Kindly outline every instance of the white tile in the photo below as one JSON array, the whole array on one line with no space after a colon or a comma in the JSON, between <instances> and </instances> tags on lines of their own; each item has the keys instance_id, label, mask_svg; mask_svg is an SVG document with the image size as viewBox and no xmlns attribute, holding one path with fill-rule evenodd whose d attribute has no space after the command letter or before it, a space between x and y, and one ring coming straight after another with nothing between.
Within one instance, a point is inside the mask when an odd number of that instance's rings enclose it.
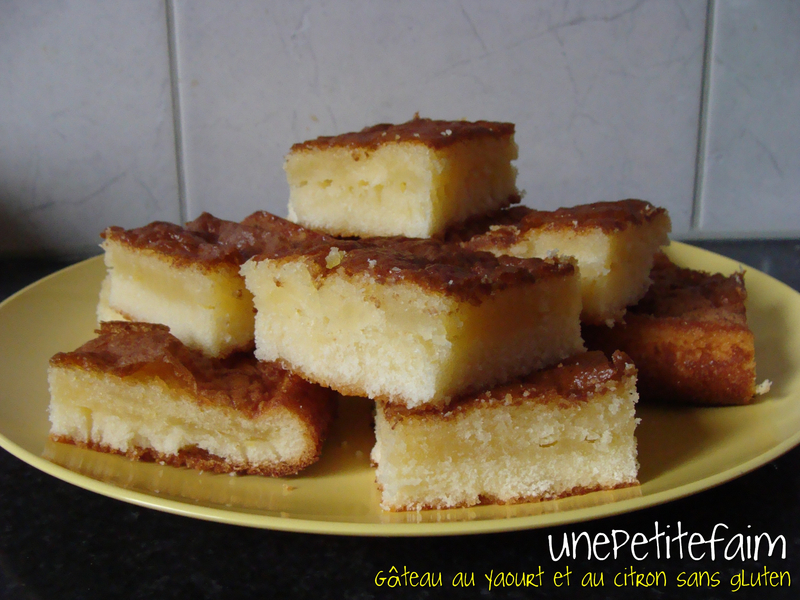
<instances>
[{"instance_id":1,"label":"white tile","mask_svg":"<svg viewBox=\"0 0 800 600\"><path fill-rule=\"evenodd\" d=\"M691 216L699 112L706 3L687 0L677 2L613 0L600 3L443 1L405 0L394 2L285 2L178 0L176 18L188 209L190 218L204 209L228 218L239 218L259 208L285 215L288 192L282 168L283 157L293 142L353 130L378 122L408 120L418 110L424 117L508 120L517 123L519 183L527 192L526 204L547 207L637 196L670 208L677 231L688 230Z\"/></svg>"},{"instance_id":2,"label":"white tile","mask_svg":"<svg viewBox=\"0 0 800 600\"><path fill-rule=\"evenodd\" d=\"M703 233L794 234L800 233L800 4L795 0L717 1L714 24L705 166L700 227Z\"/></svg>"},{"instance_id":3,"label":"white tile","mask_svg":"<svg viewBox=\"0 0 800 600\"><path fill-rule=\"evenodd\" d=\"M57 3L45 1L11 0L0 3L0 196L0 252L53 252L76 255L97 251L98 233L109 224L131 227L158 219L177 220L179 212L165 7L162 0Z\"/></svg>"}]
</instances>

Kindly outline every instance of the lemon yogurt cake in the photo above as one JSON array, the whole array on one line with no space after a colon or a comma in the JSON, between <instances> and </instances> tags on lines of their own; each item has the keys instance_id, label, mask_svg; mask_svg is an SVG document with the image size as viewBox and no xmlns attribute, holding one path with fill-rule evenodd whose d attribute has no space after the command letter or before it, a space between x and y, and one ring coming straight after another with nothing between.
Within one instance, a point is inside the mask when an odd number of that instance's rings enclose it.
<instances>
[{"instance_id":1,"label":"lemon yogurt cake","mask_svg":"<svg viewBox=\"0 0 800 600\"><path fill-rule=\"evenodd\" d=\"M444 410L412 409L381 403L376 407L376 442L371 458L376 465L376 480L382 492L382 508L389 510L414 510L470 506L482 503L508 503L550 499L587 492L636 485L638 472L635 406L637 401L636 371L631 360L617 352L610 361L599 351L583 354L509 384L479 394L460 397Z\"/></svg>"},{"instance_id":2,"label":"lemon yogurt cake","mask_svg":"<svg viewBox=\"0 0 800 600\"><path fill-rule=\"evenodd\" d=\"M240 223L223 220L206 213L183 226L164 222L155 222L140 228L125 230L119 227L108 227L103 234L104 259L109 272L102 286L97 312L99 321L124 320L160 323L169 326L172 333L190 347L198 349L210 356L223 357L236 351L253 350L254 310L252 298L239 271L241 264L254 255L280 243L283 239L321 237L312 232L265 212L256 212Z\"/></svg>"},{"instance_id":3,"label":"lemon yogurt cake","mask_svg":"<svg viewBox=\"0 0 800 600\"><path fill-rule=\"evenodd\" d=\"M288 244L280 251L254 257L241 268L248 288L253 295L256 308L256 356L262 360L278 360L310 380L345 393L403 404L409 407L446 404L453 395L484 388L556 362L583 349L579 323L580 299L577 272L572 262L495 256L484 252L475 252L439 241L402 238L371 238L359 240L329 240L300 247Z\"/></svg>"},{"instance_id":4,"label":"lemon yogurt cake","mask_svg":"<svg viewBox=\"0 0 800 600\"><path fill-rule=\"evenodd\" d=\"M448 228L476 214L483 214L519 201L520 194L516 186L516 168L511 164L517 157L513 123L494 122L440 121L416 117L400 125L378 124L357 132L320 138L293 145L284 165L290 187L289 219L305 226L339 236L403 236L425 238L441 234Z\"/></svg>"},{"instance_id":5,"label":"lemon yogurt cake","mask_svg":"<svg viewBox=\"0 0 800 600\"><path fill-rule=\"evenodd\" d=\"M728 276L678 267L663 255L658 255L652 274L653 283L644 298L627 312L623 323L612 328L587 326L583 329L588 346L609 353L620 349L632 357L639 371L639 386L642 399L712 405L750 403L756 395L756 368L754 336L748 325L745 302L747 297L743 272L738 272Z\"/></svg>"},{"instance_id":6,"label":"lemon yogurt cake","mask_svg":"<svg viewBox=\"0 0 800 600\"><path fill-rule=\"evenodd\" d=\"M51 439L141 460L153 460L176 466L186 466L207 471L283 476L295 473L317 461L336 406L333 392L305 381L277 365L257 362L251 354L235 355L223 360L207 357L186 347L162 325L124 322L103 322L98 336L72 352L55 354L49 365Z\"/></svg>"},{"instance_id":7,"label":"lemon yogurt cake","mask_svg":"<svg viewBox=\"0 0 800 600\"><path fill-rule=\"evenodd\" d=\"M555 254L576 258L580 271L583 303L582 320L587 323L612 325L620 320L628 306L636 303L646 292L650 284L649 274L656 254L667 244L671 225L667 211L640 200L629 199L615 202L601 202L549 211L536 210L521 206L498 212L472 225L477 230L486 230L467 241L469 247L494 253L523 257L543 257Z\"/></svg>"}]
</instances>

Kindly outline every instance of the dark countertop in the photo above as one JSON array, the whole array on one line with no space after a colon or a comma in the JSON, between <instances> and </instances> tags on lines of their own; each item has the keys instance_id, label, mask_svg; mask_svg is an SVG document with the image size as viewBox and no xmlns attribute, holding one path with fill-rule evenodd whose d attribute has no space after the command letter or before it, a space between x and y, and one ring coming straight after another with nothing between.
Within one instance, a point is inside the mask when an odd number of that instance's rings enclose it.
<instances>
[{"instance_id":1,"label":"dark countertop","mask_svg":"<svg viewBox=\"0 0 800 600\"><path fill-rule=\"evenodd\" d=\"M146 509L91 493L42 473L4 451L0 451L0 597L15 599L50 598L268 598L272 596L330 598L434 597L589 598L800 598L800 449L796 448L774 461L738 479L690 497L635 512L579 524L518 532L472 536L428 538L362 538L276 532L206 522ZM749 561L678 558L634 560L628 551L616 560L553 560L548 549L548 535L559 541L565 533L611 534L614 529L652 536L656 522L661 526L682 524L683 530L709 537L715 524L724 523L732 534L766 533L785 536L788 556ZM800 241L692 242L765 271L800 291ZM65 265L56 261L8 260L1 261L0 293L2 297ZM442 574L442 588L379 588L374 584L377 573L392 568ZM744 588L733 594L730 578L744 569L747 578L755 571L789 572L792 587ZM507 587L489 590L484 574L491 572L536 573L540 566L545 574L542 588ZM664 571L669 584L653 588L615 587L611 578L618 572L632 569L639 573ZM679 587L677 579L682 572L718 573L719 586L698 588ZM580 576L589 571L605 574L603 588L581 587ZM464 589L451 587L457 572L474 573L475 587ZM569 566L572 572L570 586L555 587L551 576Z\"/></svg>"}]
</instances>

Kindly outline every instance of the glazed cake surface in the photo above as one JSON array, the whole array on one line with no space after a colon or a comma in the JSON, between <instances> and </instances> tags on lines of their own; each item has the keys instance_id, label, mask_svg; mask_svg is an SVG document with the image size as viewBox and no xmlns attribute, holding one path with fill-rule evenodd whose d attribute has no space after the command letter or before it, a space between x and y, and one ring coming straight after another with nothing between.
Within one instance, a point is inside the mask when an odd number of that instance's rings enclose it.
<instances>
[{"instance_id":1,"label":"glazed cake surface","mask_svg":"<svg viewBox=\"0 0 800 600\"><path fill-rule=\"evenodd\" d=\"M411 409L378 403L376 419L376 443L371 457L377 465L376 480L382 492L382 508L389 510L413 510L470 506L482 503L512 503L555 498L637 484L638 465L635 434L636 372L630 359L618 352L610 362L600 351L580 355L518 381L479 394L460 397L444 410Z\"/></svg>"},{"instance_id":2,"label":"glazed cake surface","mask_svg":"<svg viewBox=\"0 0 800 600\"><path fill-rule=\"evenodd\" d=\"M240 265L252 256L281 244L284 240L317 235L273 215L261 212L250 216L241 223L218 219L207 213L184 226L163 222L155 222L143 227L129 230L111 226L103 233L105 256L108 274L101 293L97 311L99 321L123 319L133 321L161 323L169 326L172 333L190 347L201 350L210 356L223 357L234 352L253 349L254 309L252 299L239 272Z\"/></svg>"},{"instance_id":3,"label":"glazed cake surface","mask_svg":"<svg viewBox=\"0 0 800 600\"><path fill-rule=\"evenodd\" d=\"M727 276L677 267L666 256L660 255L652 271L653 285L643 299L626 314L624 322L610 329L600 326L583 328L588 346L608 352L622 350L631 356L639 370L641 399L714 405L721 404L743 404L751 402L755 394L756 371L754 337L747 323L744 274L740 272Z\"/></svg>"},{"instance_id":4,"label":"glazed cake surface","mask_svg":"<svg viewBox=\"0 0 800 600\"><path fill-rule=\"evenodd\" d=\"M274 364L258 363L250 354L235 355L223 360L210 358L186 347L162 325L124 322L103 322L96 338L72 352L55 354L49 365L51 439L141 460L154 460L176 466L186 466L207 471L281 476L296 473L317 460L336 406L333 392L307 382Z\"/></svg>"},{"instance_id":5,"label":"glazed cake surface","mask_svg":"<svg viewBox=\"0 0 800 600\"><path fill-rule=\"evenodd\" d=\"M570 256L576 259L580 270L583 306L582 321L594 324L610 324L621 319L627 307L642 298L650 284L649 276L655 256L668 241L671 224L666 210L643 201L630 199L616 202L601 202L550 211L541 211L523 207L516 207L473 222L465 230L477 233L466 243L471 248L520 257ZM463 238L470 234L458 233Z\"/></svg>"},{"instance_id":6,"label":"glazed cake surface","mask_svg":"<svg viewBox=\"0 0 800 600\"><path fill-rule=\"evenodd\" d=\"M520 194L516 186L516 168L511 164L517 157L513 124L494 122L441 121L416 118L400 125L379 124L357 132L307 141L293 146L284 164L290 188L289 219L310 228L341 236L402 236L424 238L440 235L449 227L474 215L486 213L519 201Z\"/></svg>"},{"instance_id":7,"label":"glazed cake surface","mask_svg":"<svg viewBox=\"0 0 800 600\"><path fill-rule=\"evenodd\" d=\"M310 380L348 394L380 399L409 406L444 405L456 394L493 385L560 360L583 349L579 326L580 298L576 269L570 262L494 256L488 253L474 252L438 241L401 238L375 238L360 240L331 240L314 246L256 257L241 268L256 304L256 355L262 360L278 360Z\"/></svg>"}]
</instances>

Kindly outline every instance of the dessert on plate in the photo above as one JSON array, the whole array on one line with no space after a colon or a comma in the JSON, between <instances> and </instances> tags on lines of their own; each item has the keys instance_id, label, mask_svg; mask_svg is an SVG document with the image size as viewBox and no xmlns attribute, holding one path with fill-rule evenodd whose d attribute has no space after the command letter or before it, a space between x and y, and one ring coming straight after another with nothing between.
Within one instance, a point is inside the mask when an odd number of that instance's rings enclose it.
<instances>
[{"instance_id":1,"label":"dessert on plate","mask_svg":"<svg viewBox=\"0 0 800 600\"><path fill-rule=\"evenodd\" d=\"M631 356L639 371L639 388L642 399L714 405L721 404L745 404L751 402L756 394L756 384L754 336L747 323L744 272L738 272L727 276L678 267L665 256L660 254L652 271L653 284L643 299L626 313L623 323L611 328L600 326L582 328L588 347L609 352L620 349Z\"/></svg>"},{"instance_id":2,"label":"dessert on plate","mask_svg":"<svg viewBox=\"0 0 800 600\"><path fill-rule=\"evenodd\" d=\"M155 222L139 228L125 230L119 227L109 227L103 233L104 259L109 272L102 286L97 312L99 321L116 320L161 323L169 326L171 333L189 346L200 350L209 356L224 357L234 352L253 349L254 308L252 298L239 271L241 264L255 254L280 245L286 240L322 236L268 213L258 211L240 223L223 220L206 213L183 226L164 222Z\"/></svg>"},{"instance_id":3,"label":"dessert on plate","mask_svg":"<svg viewBox=\"0 0 800 600\"><path fill-rule=\"evenodd\" d=\"M273 363L260 363L246 353L222 359L209 358L185 346L162 325L145 323L107 322L102 324L97 336L73 352L58 353L51 359L48 374L51 397L49 412L52 440L135 458L207 471L282 476L296 473L316 461L335 411L335 395L329 390L307 382Z\"/></svg>"},{"instance_id":4,"label":"dessert on plate","mask_svg":"<svg viewBox=\"0 0 800 600\"><path fill-rule=\"evenodd\" d=\"M263 361L279 361L307 379L345 393L402 404L411 408L424 405L444 406L453 396L497 384L551 364L583 350L579 324L580 298L577 271L570 261L496 257L439 241L401 238L371 238L359 240L329 240L256 256L241 267L248 289L253 295L256 308L256 356Z\"/></svg>"},{"instance_id":5,"label":"dessert on plate","mask_svg":"<svg viewBox=\"0 0 800 600\"><path fill-rule=\"evenodd\" d=\"M382 507L389 510L413 510L467 506L483 503L510 503L549 499L637 484L638 463L635 433L636 370L628 357L618 352L609 361L600 351L582 354L514 382L481 393L461 396L444 409L412 409L378 402L376 420L376 441L371 459L377 464L376 479L382 494Z\"/></svg>"},{"instance_id":6,"label":"dessert on plate","mask_svg":"<svg viewBox=\"0 0 800 600\"><path fill-rule=\"evenodd\" d=\"M671 224L668 212L645 201L631 199L613 202L600 202L549 211L536 210L521 206L497 212L481 220L475 220L460 233L452 233L463 238L472 230L480 232L465 243L474 249L521 257L569 256L575 258L580 270L583 307L581 319L586 323L612 325L623 317L627 306L634 304L644 295L650 284L649 274L656 254L668 243Z\"/></svg>"},{"instance_id":7,"label":"dessert on plate","mask_svg":"<svg viewBox=\"0 0 800 600\"><path fill-rule=\"evenodd\" d=\"M281 476L297 473L317 460L334 415L337 392L376 400L374 462L384 510L418 510L543 500L637 485L636 404L639 398L675 398L702 404L749 403L756 392L753 336L746 323L744 275L721 276L679 268L661 254L671 228L668 211L639 200L595 203L547 211L518 206L513 123L440 121L416 117L407 123L374 125L362 131L295 143L284 163L290 190L288 220L260 211L237 223L205 214L183 226L158 222L135 229L109 228L103 234L107 275L100 294L98 336L72 352L55 354L49 364L51 439L61 442L199 470Z\"/></svg>"},{"instance_id":8,"label":"dessert on plate","mask_svg":"<svg viewBox=\"0 0 800 600\"><path fill-rule=\"evenodd\" d=\"M513 123L441 121L417 118L398 125L378 124L356 132L314 139L293 145L284 165L290 188L289 219L305 226L339 236L401 236L424 238L440 235L447 229L471 216L483 214L519 201L520 194L516 186L516 168L511 164L517 157Z\"/></svg>"}]
</instances>

